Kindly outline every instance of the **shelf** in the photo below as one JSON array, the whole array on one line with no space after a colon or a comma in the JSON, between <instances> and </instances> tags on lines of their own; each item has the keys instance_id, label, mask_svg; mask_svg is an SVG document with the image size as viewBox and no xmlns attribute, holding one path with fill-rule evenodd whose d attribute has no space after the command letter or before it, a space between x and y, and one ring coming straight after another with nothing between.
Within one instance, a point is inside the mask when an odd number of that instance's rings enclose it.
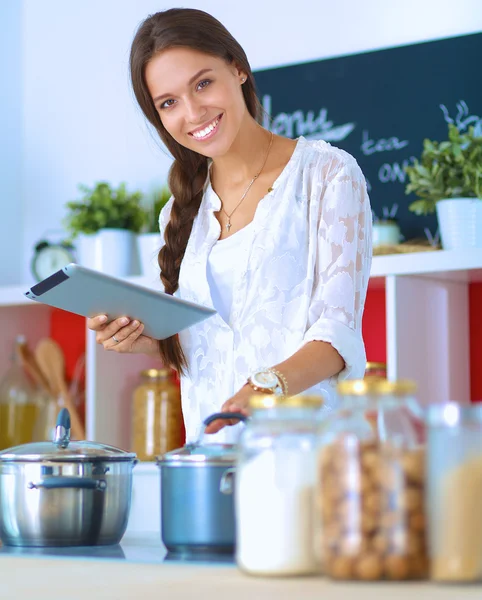
<instances>
[{"instance_id":1,"label":"shelf","mask_svg":"<svg viewBox=\"0 0 482 600\"><path fill-rule=\"evenodd\" d=\"M25 305L30 305L37 304L23 295L28 290L29 286L26 284L23 285L9 286L0 286L0 307L16 306Z\"/></svg>"},{"instance_id":2,"label":"shelf","mask_svg":"<svg viewBox=\"0 0 482 600\"><path fill-rule=\"evenodd\" d=\"M371 279L377 279L389 276L405 276L412 275L466 282L477 281L482 281L482 248L477 249L428 251L395 255L377 256L373 257ZM0 287L0 307L13 306L32 304L32 302L22 294L27 290L28 285ZM152 289L160 289L160 283L156 276L137 276L126 278L126 281ZM376 287L378 282L374 282Z\"/></svg>"}]
</instances>

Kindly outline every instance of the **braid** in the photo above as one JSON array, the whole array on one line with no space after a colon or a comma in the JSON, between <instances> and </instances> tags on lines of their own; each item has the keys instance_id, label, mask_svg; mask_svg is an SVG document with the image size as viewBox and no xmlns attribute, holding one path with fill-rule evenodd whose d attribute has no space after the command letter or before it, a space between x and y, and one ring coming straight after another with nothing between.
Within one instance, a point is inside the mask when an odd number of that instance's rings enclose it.
<instances>
[{"instance_id":1,"label":"braid","mask_svg":"<svg viewBox=\"0 0 482 600\"><path fill-rule=\"evenodd\" d=\"M208 13L195 9L170 9L151 15L141 24L137 31L131 47L130 58L130 70L133 89L137 101L147 119L157 132L174 159L169 175L169 186L174 199L169 222L164 233L165 244L159 253L158 260L161 271L161 277L166 293L173 294L178 290L180 269L194 221L200 206L208 170L208 161L206 157L179 144L166 130L153 101L145 79L146 65L156 56L168 48L183 47L221 58L243 70L247 77L242 87L242 91L248 112L254 119L260 119L262 110L256 94L254 78L245 52L223 25ZM164 364L171 366L183 374L188 365L177 335L159 342L159 351Z\"/></svg>"},{"instance_id":2,"label":"braid","mask_svg":"<svg viewBox=\"0 0 482 600\"><path fill-rule=\"evenodd\" d=\"M165 229L164 238L165 244L159 252L158 261L161 271L161 277L166 293L173 294L178 290L180 267L192 229L194 219L198 212L202 200L204 184L207 176L207 158L184 148L184 160L175 160L171 168L169 176L169 186L174 198L169 221ZM182 374L188 365L178 337L173 336L164 340L159 340L159 351L164 363L173 367Z\"/></svg>"}]
</instances>

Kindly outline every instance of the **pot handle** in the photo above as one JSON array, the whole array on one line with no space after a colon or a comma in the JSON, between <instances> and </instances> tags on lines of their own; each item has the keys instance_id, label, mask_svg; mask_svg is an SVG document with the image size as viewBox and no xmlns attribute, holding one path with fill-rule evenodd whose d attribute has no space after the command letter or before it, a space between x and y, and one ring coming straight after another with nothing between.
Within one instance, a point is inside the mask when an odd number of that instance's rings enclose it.
<instances>
[{"instance_id":1,"label":"pot handle","mask_svg":"<svg viewBox=\"0 0 482 600\"><path fill-rule=\"evenodd\" d=\"M234 468L228 468L223 474L221 478L220 483L219 489L221 493L225 495L229 495L233 493L234 487L234 480L236 469Z\"/></svg>"},{"instance_id":2,"label":"pot handle","mask_svg":"<svg viewBox=\"0 0 482 600\"><path fill-rule=\"evenodd\" d=\"M206 418L203 422L204 428L208 427L213 421L220 419L238 419L244 422L249 418L242 413L238 412L218 412L220 413L215 413Z\"/></svg>"},{"instance_id":3,"label":"pot handle","mask_svg":"<svg viewBox=\"0 0 482 600\"><path fill-rule=\"evenodd\" d=\"M82 489L89 489L103 491L106 489L106 480L99 480L77 477L51 477L37 483L31 482L26 486L30 489L63 489L67 488Z\"/></svg>"},{"instance_id":4,"label":"pot handle","mask_svg":"<svg viewBox=\"0 0 482 600\"><path fill-rule=\"evenodd\" d=\"M248 420L248 417L242 413L238 412L217 412L219 413L214 413L207 417L202 423L202 425L196 441L193 445L198 445L202 443L205 433L205 429L213 422L219 419L238 419L244 422Z\"/></svg>"}]
</instances>

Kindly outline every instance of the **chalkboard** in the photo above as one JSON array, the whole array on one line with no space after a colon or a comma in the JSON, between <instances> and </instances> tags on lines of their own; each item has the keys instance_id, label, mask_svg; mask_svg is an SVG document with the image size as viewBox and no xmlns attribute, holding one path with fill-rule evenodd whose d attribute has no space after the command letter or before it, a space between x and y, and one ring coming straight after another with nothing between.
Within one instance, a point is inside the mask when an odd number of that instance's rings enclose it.
<instances>
[{"instance_id":1,"label":"chalkboard","mask_svg":"<svg viewBox=\"0 0 482 600\"><path fill-rule=\"evenodd\" d=\"M254 73L260 99L265 110L264 125L278 134L293 138L302 135L309 139L323 139L353 155L357 160L367 179L372 208L376 217L383 217L384 208L389 211L398 204L397 218L405 239L425 238L426 227L434 236L437 228L436 216L419 217L408 210L409 203L417 198L405 195L405 187L408 179L402 167L420 156L424 137L440 141L447 137L447 123L453 120L464 132L471 124L482 130L482 75L480 67L482 59L482 33L469 35L258 71Z\"/></svg>"}]
</instances>

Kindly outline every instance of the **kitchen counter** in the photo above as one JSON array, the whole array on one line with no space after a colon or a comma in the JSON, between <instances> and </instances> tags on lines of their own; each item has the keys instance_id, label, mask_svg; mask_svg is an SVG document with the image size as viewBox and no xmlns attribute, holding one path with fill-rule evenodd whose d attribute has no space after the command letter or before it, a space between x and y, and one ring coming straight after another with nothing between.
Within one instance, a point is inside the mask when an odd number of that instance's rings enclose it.
<instances>
[{"instance_id":1,"label":"kitchen counter","mask_svg":"<svg viewBox=\"0 0 482 600\"><path fill-rule=\"evenodd\" d=\"M258 578L247 576L239 571L230 557L209 557L195 561L180 557L170 557L156 540L125 540L119 545L111 548L47 550L0 548L0 600L51 600L56 597L71 600L157 600L161 599L176 600L218 599L227 600L291 600L302 596L302 600L387 600L405 600L412 593L419 600L481 600L482 586L445 586L428 583L383 583L373 584L351 583L333 583L321 577L297 578Z\"/></svg>"}]
</instances>

